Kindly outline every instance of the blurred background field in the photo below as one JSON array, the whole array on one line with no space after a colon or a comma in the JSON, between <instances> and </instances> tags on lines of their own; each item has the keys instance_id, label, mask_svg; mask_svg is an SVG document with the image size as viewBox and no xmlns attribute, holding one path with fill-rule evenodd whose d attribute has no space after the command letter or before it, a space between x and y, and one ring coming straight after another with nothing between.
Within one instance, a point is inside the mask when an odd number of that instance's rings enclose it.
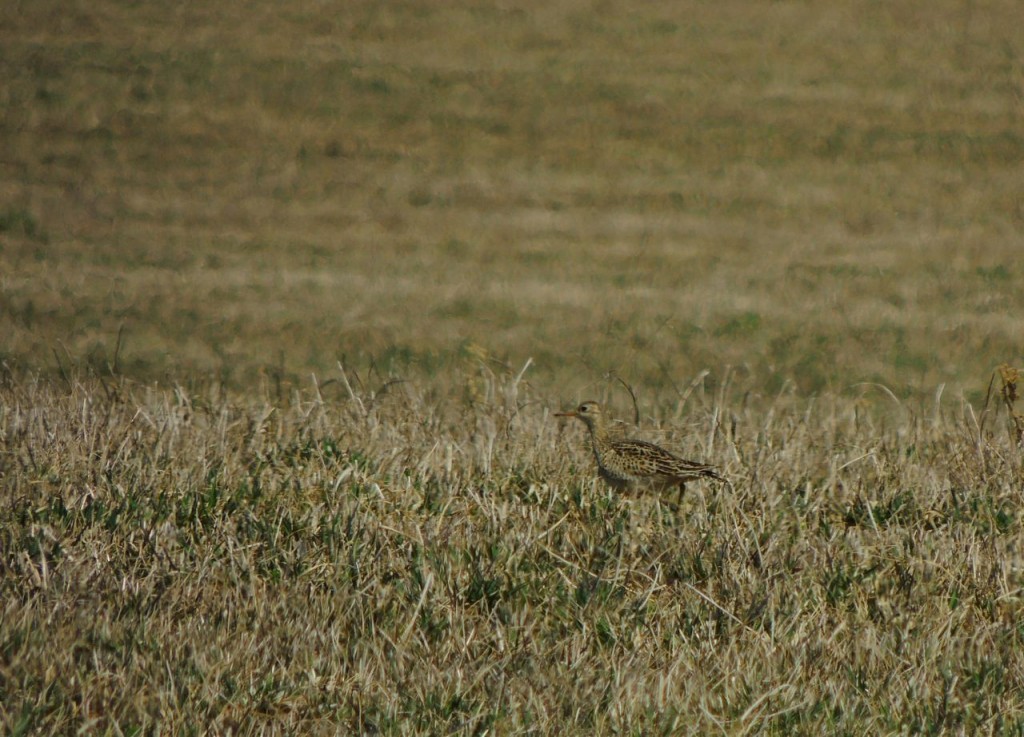
<instances>
[{"instance_id":1,"label":"blurred background field","mask_svg":"<svg viewBox=\"0 0 1024 737\"><path fill-rule=\"evenodd\" d=\"M792 381L801 393L848 392L858 382L881 382L902 398L944 385L978 400L993 365L1019 359L1024 208L1024 33L1015 2L957 1L933 3L806 2L644 3L572 2L503 4L402 2L179 4L15 2L0 8L0 353L14 374L91 366L140 380L172 383L210 378L243 391L265 376L286 387L337 376L337 362L407 378L431 378L475 350L516 369L532 356L531 377L555 398L582 399L611 370L658 401L706 369L712 382L730 365L767 391Z\"/></svg>"}]
</instances>

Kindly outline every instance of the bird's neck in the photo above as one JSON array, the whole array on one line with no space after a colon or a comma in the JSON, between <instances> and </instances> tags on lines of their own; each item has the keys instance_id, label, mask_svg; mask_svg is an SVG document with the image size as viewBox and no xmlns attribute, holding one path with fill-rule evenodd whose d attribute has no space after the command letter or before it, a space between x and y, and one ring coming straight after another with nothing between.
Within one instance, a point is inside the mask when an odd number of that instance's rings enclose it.
<instances>
[{"instance_id":1,"label":"bird's neck","mask_svg":"<svg viewBox=\"0 0 1024 737\"><path fill-rule=\"evenodd\" d=\"M588 427L595 450L606 446L610 440L608 431L603 422L596 421L588 424Z\"/></svg>"}]
</instances>

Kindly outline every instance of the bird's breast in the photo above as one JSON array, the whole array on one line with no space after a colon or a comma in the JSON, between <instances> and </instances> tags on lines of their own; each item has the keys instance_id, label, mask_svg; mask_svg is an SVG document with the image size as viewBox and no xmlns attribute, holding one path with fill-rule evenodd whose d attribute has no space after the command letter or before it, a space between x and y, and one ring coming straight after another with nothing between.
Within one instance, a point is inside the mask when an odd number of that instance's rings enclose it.
<instances>
[{"instance_id":1,"label":"bird's breast","mask_svg":"<svg viewBox=\"0 0 1024 737\"><path fill-rule=\"evenodd\" d=\"M603 465L599 465L598 472L600 477L607 483L614 488L619 489L623 489L636 483L640 479L624 474L618 473Z\"/></svg>"}]
</instances>

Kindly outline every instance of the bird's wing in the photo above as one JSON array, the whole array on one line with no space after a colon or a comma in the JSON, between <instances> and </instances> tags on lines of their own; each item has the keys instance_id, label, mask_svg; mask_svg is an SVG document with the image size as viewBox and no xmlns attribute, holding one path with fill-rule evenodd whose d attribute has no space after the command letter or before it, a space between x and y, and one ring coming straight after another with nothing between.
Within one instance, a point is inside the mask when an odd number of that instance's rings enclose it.
<instances>
[{"instance_id":1,"label":"bird's wing","mask_svg":"<svg viewBox=\"0 0 1024 737\"><path fill-rule=\"evenodd\" d=\"M717 474L713 466L683 459L656 445L642 440L629 439L614 442L613 446L621 457L629 458L638 475L660 475L678 478L695 478L703 476L721 480L723 478Z\"/></svg>"}]
</instances>

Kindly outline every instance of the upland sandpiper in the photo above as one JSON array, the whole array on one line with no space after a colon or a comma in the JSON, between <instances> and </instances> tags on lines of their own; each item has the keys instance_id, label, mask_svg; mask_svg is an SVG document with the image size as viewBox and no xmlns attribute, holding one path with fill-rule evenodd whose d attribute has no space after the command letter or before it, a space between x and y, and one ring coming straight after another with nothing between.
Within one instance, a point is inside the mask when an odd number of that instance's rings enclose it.
<instances>
[{"instance_id":1,"label":"upland sandpiper","mask_svg":"<svg viewBox=\"0 0 1024 737\"><path fill-rule=\"evenodd\" d=\"M573 411L554 413L558 417L573 417L582 421L588 428L599 474L612 488L623 489L633 486L652 486L662 488L678 486L681 494L687 481L705 478L726 482L725 478L717 473L713 466L683 459L656 445L645 441L633 439L616 439L612 437L600 405L593 401L586 401Z\"/></svg>"}]
</instances>

